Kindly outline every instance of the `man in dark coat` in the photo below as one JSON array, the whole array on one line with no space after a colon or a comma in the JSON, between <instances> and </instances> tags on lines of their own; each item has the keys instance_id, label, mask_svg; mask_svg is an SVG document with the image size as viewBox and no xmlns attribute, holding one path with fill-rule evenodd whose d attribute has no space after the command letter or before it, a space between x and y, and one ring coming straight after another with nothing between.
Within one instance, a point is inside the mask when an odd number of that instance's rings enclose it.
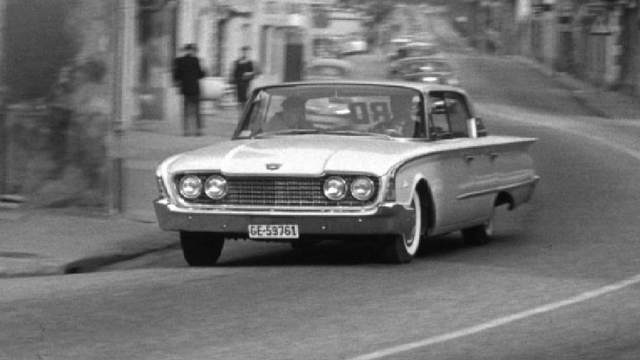
<instances>
[{"instance_id":1,"label":"man in dark coat","mask_svg":"<svg viewBox=\"0 0 640 360\"><path fill-rule=\"evenodd\" d=\"M241 54L240 58L236 60L234 64L233 77L232 82L236 85L237 99L242 109L243 109L247 101L250 84L255 75L253 62L249 58L250 46L243 46L241 49Z\"/></svg>"},{"instance_id":2,"label":"man in dark coat","mask_svg":"<svg viewBox=\"0 0 640 360\"><path fill-rule=\"evenodd\" d=\"M201 67L200 62L197 56L197 47L193 44L189 44L184 47L185 54L175 59L173 65L173 79L183 95L184 110L183 117L183 136L201 136L203 126L200 111L200 80L206 75Z\"/></svg>"}]
</instances>

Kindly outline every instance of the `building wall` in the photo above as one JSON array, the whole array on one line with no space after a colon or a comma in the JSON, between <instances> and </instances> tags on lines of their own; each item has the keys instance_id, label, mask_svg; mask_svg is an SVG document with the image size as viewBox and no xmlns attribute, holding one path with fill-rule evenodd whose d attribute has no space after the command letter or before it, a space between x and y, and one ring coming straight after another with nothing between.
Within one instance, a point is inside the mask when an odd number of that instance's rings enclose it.
<instances>
[{"instance_id":1,"label":"building wall","mask_svg":"<svg viewBox=\"0 0 640 360\"><path fill-rule=\"evenodd\" d=\"M299 42L303 52L302 61L309 60L313 56L312 39L313 18L312 5L320 2L316 0L299 0L295 1L289 0L260 0L258 2L251 34L254 52L254 56L266 55L266 58L257 58L262 68L262 75L254 81L254 86L280 82L284 81L287 70L296 65L286 58L287 42L291 46L293 42ZM268 29L270 36L263 36L262 31ZM254 49L262 49L257 51Z\"/></svg>"},{"instance_id":2,"label":"building wall","mask_svg":"<svg viewBox=\"0 0 640 360\"><path fill-rule=\"evenodd\" d=\"M640 71L640 21L637 1L628 0L608 1L589 0L585 1L571 0L557 0L550 5L543 14L532 12L528 19L525 10L527 0L520 0L517 13L519 17L519 54L538 60L550 70L568 72L592 84L612 89L621 89L633 94L638 95Z\"/></svg>"},{"instance_id":3,"label":"building wall","mask_svg":"<svg viewBox=\"0 0 640 360\"><path fill-rule=\"evenodd\" d=\"M114 86L119 59L114 58L118 51L116 13L120 6L117 0L87 0L83 1L61 0L54 2L43 0L7 0L6 7L5 46L11 48L13 52L3 52L6 69L6 83L11 96L5 126L8 140L0 155L9 160L7 165L4 188L8 193L22 194L33 206L84 206L107 210L110 196L112 163L109 154L112 149L110 141L114 130L115 106Z\"/></svg>"}]
</instances>

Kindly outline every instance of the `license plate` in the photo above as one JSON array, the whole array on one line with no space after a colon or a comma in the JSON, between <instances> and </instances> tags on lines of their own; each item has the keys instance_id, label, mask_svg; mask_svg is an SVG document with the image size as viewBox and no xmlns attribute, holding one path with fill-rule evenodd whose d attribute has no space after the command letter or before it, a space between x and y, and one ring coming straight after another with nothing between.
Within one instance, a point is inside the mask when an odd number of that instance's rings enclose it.
<instances>
[{"instance_id":1,"label":"license plate","mask_svg":"<svg viewBox=\"0 0 640 360\"><path fill-rule=\"evenodd\" d=\"M269 225L249 225L248 228L249 238L254 239L298 239L299 237L298 225L290 224L271 224Z\"/></svg>"}]
</instances>

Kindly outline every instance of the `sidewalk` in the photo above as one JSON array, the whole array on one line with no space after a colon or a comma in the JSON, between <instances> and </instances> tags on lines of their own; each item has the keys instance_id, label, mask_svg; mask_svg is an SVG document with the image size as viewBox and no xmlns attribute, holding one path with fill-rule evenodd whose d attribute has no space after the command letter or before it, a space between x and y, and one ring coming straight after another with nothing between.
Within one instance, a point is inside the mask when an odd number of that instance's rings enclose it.
<instances>
[{"instance_id":1,"label":"sidewalk","mask_svg":"<svg viewBox=\"0 0 640 360\"><path fill-rule=\"evenodd\" d=\"M222 107L213 112L205 110L204 125L204 135L200 137L182 137L179 122L157 121L151 120L137 123L135 129L127 130L122 139L124 161L125 195L125 213L116 215L88 214L81 209L28 209L24 207L13 208L7 202L0 206L0 278L65 274L90 271L104 265L135 257L164 248L178 246L179 241L177 233L163 231L158 228L151 203L157 193L154 177L155 168L159 162L171 155L212 144L230 138L238 120L238 109L231 107Z\"/></svg>"},{"instance_id":2,"label":"sidewalk","mask_svg":"<svg viewBox=\"0 0 640 360\"><path fill-rule=\"evenodd\" d=\"M618 92L602 89L575 78L569 74L560 72L555 72L543 65L532 59L520 56L512 56L511 58L526 64L536 69L559 82L563 86L572 92L573 96L596 116L612 119L627 120L640 120L640 98L627 95Z\"/></svg>"},{"instance_id":3,"label":"sidewalk","mask_svg":"<svg viewBox=\"0 0 640 360\"><path fill-rule=\"evenodd\" d=\"M238 118L236 108L224 108L205 118L205 137L183 137L178 125L164 122L149 122L140 124L137 129L127 131L123 139L125 166L125 199L136 197L125 205L125 214L111 216L81 213L78 209L52 210L0 209L0 277L35 276L85 272L118 261L135 257L160 249L178 246L179 242L177 233L161 231L158 227L152 211L151 201L156 192L153 174L156 165L165 158L173 154L211 144L230 137ZM521 57L516 59L538 68L559 81L596 114L613 119L640 119L640 101L615 92L601 90L560 73L552 74L537 64Z\"/></svg>"}]
</instances>

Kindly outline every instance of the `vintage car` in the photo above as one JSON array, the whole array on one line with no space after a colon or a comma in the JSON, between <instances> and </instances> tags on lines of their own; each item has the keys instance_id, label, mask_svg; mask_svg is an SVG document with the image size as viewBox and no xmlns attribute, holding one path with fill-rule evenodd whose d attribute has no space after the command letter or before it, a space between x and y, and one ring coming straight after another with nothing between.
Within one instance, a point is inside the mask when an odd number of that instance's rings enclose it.
<instances>
[{"instance_id":1,"label":"vintage car","mask_svg":"<svg viewBox=\"0 0 640 360\"><path fill-rule=\"evenodd\" d=\"M365 38L361 35L355 34L345 36L339 40L340 46L340 55L345 56L358 54L362 54L368 52L368 44Z\"/></svg>"},{"instance_id":2,"label":"vintage car","mask_svg":"<svg viewBox=\"0 0 640 360\"><path fill-rule=\"evenodd\" d=\"M493 230L495 207L504 206L514 209L530 200L538 179L529 150L536 138L489 135L463 89L445 85L402 82L342 82L297 82L258 87L253 92L232 138L203 148L169 157L159 165L156 172L159 195L154 204L160 228L179 232L184 257L190 266L212 266L218 261L225 241L240 239L270 242L289 242L294 249L309 248L323 240L364 241L374 242L386 259L397 264L412 261L424 238L459 231L468 244L486 244ZM347 111L308 112L310 104L339 104Z\"/></svg>"},{"instance_id":3,"label":"vintage car","mask_svg":"<svg viewBox=\"0 0 640 360\"><path fill-rule=\"evenodd\" d=\"M312 60L304 67L302 76L304 81L329 80L345 80L353 78L353 66L348 60L332 58L317 58Z\"/></svg>"},{"instance_id":4,"label":"vintage car","mask_svg":"<svg viewBox=\"0 0 640 360\"><path fill-rule=\"evenodd\" d=\"M386 55L388 60L393 61L398 58L398 50L403 46L413 41L411 36L402 36L398 37L392 38L389 42L388 46L389 50Z\"/></svg>"},{"instance_id":5,"label":"vintage car","mask_svg":"<svg viewBox=\"0 0 640 360\"><path fill-rule=\"evenodd\" d=\"M446 84L446 85L459 86L460 83L453 67L447 59L435 57L412 57L397 61L394 66L389 68L388 73L388 78L419 82Z\"/></svg>"},{"instance_id":6,"label":"vintage car","mask_svg":"<svg viewBox=\"0 0 640 360\"><path fill-rule=\"evenodd\" d=\"M430 42L413 41L398 47L395 56L387 58L392 61L396 61L402 59L412 57L435 56L441 53L439 46L436 43Z\"/></svg>"}]
</instances>

